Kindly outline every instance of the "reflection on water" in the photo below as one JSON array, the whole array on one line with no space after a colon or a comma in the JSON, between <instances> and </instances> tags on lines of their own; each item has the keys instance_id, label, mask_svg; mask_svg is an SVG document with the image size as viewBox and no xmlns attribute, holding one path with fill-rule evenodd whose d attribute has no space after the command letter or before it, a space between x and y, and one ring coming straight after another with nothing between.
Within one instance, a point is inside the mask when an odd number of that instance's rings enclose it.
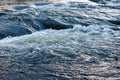
<instances>
[{"instance_id":1,"label":"reflection on water","mask_svg":"<svg viewBox=\"0 0 120 80\"><path fill-rule=\"evenodd\" d=\"M0 0L0 5L4 5L9 4L7 5L14 4L20 4L31 1L45 1L43 0Z\"/></svg>"}]
</instances>

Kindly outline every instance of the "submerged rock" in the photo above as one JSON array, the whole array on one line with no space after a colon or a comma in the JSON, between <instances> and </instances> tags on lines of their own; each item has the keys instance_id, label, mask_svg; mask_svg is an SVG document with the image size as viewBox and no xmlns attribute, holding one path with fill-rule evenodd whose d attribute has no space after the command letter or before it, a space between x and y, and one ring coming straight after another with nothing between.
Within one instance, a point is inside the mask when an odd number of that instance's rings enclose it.
<instances>
[{"instance_id":1,"label":"submerged rock","mask_svg":"<svg viewBox=\"0 0 120 80\"><path fill-rule=\"evenodd\" d=\"M57 21L53 20L49 18L44 20L40 19L33 19L30 17L25 18L26 16L26 15L24 16L22 15L23 18L20 18L20 16L18 16L6 19L1 19L0 26L0 39L10 36L19 36L32 33L33 32L45 29L53 29L57 30L64 29L73 28L73 26L71 25L63 24Z\"/></svg>"},{"instance_id":2,"label":"submerged rock","mask_svg":"<svg viewBox=\"0 0 120 80\"><path fill-rule=\"evenodd\" d=\"M30 34L31 32L27 29L19 24L13 22L7 21L6 20L6 25L4 22L1 26L0 24L0 39L4 38L8 36L18 36L26 34Z\"/></svg>"},{"instance_id":3,"label":"submerged rock","mask_svg":"<svg viewBox=\"0 0 120 80\"><path fill-rule=\"evenodd\" d=\"M40 22L43 26L45 29L53 29L57 30L64 29L73 28L73 26L71 25L61 23L57 21L53 20L49 18L48 19L42 20L40 20Z\"/></svg>"}]
</instances>

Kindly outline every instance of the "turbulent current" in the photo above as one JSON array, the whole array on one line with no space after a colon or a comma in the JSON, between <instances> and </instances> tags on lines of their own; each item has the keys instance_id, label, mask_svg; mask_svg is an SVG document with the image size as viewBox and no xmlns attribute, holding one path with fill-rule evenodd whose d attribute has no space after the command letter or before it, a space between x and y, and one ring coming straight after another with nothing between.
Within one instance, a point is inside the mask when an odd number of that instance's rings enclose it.
<instances>
[{"instance_id":1,"label":"turbulent current","mask_svg":"<svg viewBox=\"0 0 120 80\"><path fill-rule=\"evenodd\" d=\"M120 0L108 1L103 2L98 0L89 0L91 1L84 0L87 2L72 2L74 1L68 2L39 2L31 3L23 5L13 5L8 8L0 10L0 80L96 80L100 79L111 80L120 80L120 4Z\"/></svg>"}]
</instances>

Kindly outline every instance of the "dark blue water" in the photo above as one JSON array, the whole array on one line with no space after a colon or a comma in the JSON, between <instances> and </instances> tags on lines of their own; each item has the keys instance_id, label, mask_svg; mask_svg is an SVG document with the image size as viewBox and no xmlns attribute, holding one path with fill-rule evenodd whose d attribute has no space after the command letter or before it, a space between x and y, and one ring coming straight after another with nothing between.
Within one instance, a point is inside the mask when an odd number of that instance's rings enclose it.
<instances>
[{"instance_id":1,"label":"dark blue water","mask_svg":"<svg viewBox=\"0 0 120 80\"><path fill-rule=\"evenodd\" d=\"M103 79L107 79L107 80L111 79L115 80L116 79L120 79L120 21L120 11L118 3L113 2L103 3L82 2L68 2L62 3L42 2L33 3L24 5L14 5L0 11L0 69L0 79L3 80L80 80Z\"/></svg>"}]
</instances>

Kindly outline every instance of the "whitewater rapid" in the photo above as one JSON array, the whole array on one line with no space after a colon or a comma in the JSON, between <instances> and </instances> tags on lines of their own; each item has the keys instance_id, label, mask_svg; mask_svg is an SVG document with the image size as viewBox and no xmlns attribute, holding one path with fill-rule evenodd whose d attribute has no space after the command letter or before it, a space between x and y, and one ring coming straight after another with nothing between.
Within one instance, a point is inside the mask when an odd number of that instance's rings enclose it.
<instances>
[{"instance_id":1,"label":"whitewater rapid","mask_svg":"<svg viewBox=\"0 0 120 80\"><path fill-rule=\"evenodd\" d=\"M17 79L18 80L71 80L76 79L74 80L105 79L120 79L120 40L120 11L119 7L115 5L115 7L106 5L103 5L96 3L92 5L93 2L87 1L89 2L61 2L63 3L55 2L57 3L49 2L39 2L33 3L26 5L17 5L13 6L9 9L4 9L0 17L0 34L4 34L0 41L0 79L6 80L10 79L11 80ZM24 32L23 34L20 32Z\"/></svg>"}]
</instances>

